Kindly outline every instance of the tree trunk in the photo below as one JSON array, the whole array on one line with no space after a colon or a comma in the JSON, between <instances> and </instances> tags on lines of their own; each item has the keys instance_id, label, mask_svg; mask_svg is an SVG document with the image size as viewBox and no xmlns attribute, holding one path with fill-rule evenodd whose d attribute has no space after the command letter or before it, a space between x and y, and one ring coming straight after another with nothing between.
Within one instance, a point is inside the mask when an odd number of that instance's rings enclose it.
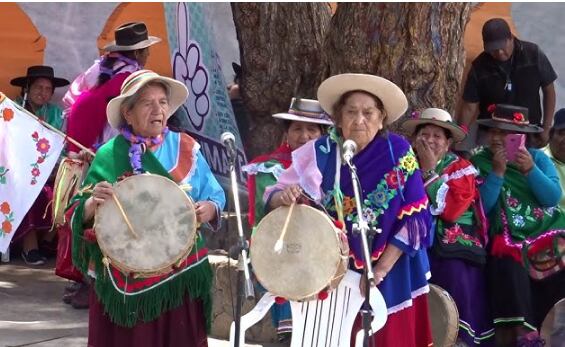
<instances>
[{"instance_id":1,"label":"tree trunk","mask_svg":"<svg viewBox=\"0 0 565 347\"><path fill-rule=\"evenodd\" d=\"M465 3L340 3L332 20L325 47L325 62L329 67L329 76L346 72L355 72L375 74L391 80L401 87L408 97L410 110L437 107L453 112L456 106L458 91L465 62L463 40L464 30L469 17L471 4Z\"/></svg>"},{"instance_id":2,"label":"tree trunk","mask_svg":"<svg viewBox=\"0 0 565 347\"><path fill-rule=\"evenodd\" d=\"M243 73L240 84L241 94L251 120L251 124L248 154L250 159L259 154L271 151L280 143L283 128L277 125L271 115L275 113L287 111L292 97L315 98L316 90L323 77L322 67L323 44L331 16L330 7L325 3L231 3L233 16L240 48L240 56Z\"/></svg>"}]
</instances>

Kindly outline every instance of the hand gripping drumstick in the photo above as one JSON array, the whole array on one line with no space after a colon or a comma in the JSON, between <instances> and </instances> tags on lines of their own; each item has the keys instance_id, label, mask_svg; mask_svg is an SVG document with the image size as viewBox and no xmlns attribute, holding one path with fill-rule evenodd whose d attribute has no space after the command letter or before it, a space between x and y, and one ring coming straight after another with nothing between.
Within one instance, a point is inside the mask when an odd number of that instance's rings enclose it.
<instances>
[{"instance_id":1,"label":"hand gripping drumstick","mask_svg":"<svg viewBox=\"0 0 565 347\"><path fill-rule=\"evenodd\" d=\"M113 191L112 193L112 197L124 219L127 225L130 232L135 239L138 239L138 236L134 230L132 225L129 220L117 196Z\"/></svg>"},{"instance_id":2,"label":"hand gripping drumstick","mask_svg":"<svg viewBox=\"0 0 565 347\"><path fill-rule=\"evenodd\" d=\"M297 202L293 202L291 205L283 227L279 238L275 244L274 247L274 251L279 255L282 251L284 242L284 238L287 231L290 220L293 210L293 209Z\"/></svg>"}]
</instances>

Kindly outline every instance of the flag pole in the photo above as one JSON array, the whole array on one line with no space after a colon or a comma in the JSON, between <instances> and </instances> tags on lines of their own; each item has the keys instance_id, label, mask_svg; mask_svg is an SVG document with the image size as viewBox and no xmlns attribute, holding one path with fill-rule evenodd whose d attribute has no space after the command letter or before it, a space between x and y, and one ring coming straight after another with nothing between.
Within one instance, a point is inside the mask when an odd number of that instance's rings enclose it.
<instances>
[{"instance_id":1,"label":"flag pole","mask_svg":"<svg viewBox=\"0 0 565 347\"><path fill-rule=\"evenodd\" d=\"M64 133L55 127L39 118L35 115L30 112L16 103L14 103L18 108L19 110L23 111L33 118L41 124L51 130L64 137L65 140L72 143L89 154L93 157L96 156L94 152L76 140L68 136ZM0 102L3 102L5 98L7 98L4 94L0 92Z\"/></svg>"}]
</instances>

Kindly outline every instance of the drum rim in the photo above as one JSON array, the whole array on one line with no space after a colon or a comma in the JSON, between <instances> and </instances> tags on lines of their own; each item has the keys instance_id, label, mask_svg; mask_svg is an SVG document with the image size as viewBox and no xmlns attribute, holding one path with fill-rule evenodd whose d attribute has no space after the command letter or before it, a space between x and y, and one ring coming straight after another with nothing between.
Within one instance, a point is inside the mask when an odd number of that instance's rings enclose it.
<instances>
[{"instance_id":1,"label":"drum rim","mask_svg":"<svg viewBox=\"0 0 565 347\"><path fill-rule=\"evenodd\" d=\"M254 236L260 231L261 224L266 223L267 217L282 207L289 208L288 206L282 206L271 211L263 217L257 226L254 234L252 235L250 245L250 261L253 268L255 276L260 284L271 293L275 295L280 296L292 301L306 301L310 300L320 292L328 288L328 287L338 276L342 279L349 266L344 267L346 268L344 274L339 274L340 270L340 266L345 260L346 264L348 260L348 255L344 257L341 253L336 259L335 266L336 270L332 278L329 279L326 285L308 294L299 296L291 296L285 295L276 291L270 291L267 287L263 285L263 281L261 279L262 274L258 274L255 272L255 268L253 260L253 254L252 249L254 244L253 240ZM327 214L311 206L304 204L298 204L293 208L305 208L320 214L327 222L331 226L336 230L335 225ZM336 231L335 235L336 243L340 249L341 241Z\"/></svg>"},{"instance_id":2,"label":"drum rim","mask_svg":"<svg viewBox=\"0 0 565 347\"><path fill-rule=\"evenodd\" d=\"M438 296L443 297L447 297L453 305L451 307L455 309L447 312L454 312L455 318L456 328L454 334L446 334L444 342L446 346L453 346L456 344L459 333L459 314L456 302L446 289L438 285L431 283L429 283L430 290L428 294L429 296L432 292L432 291L436 292ZM430 324L432 323L431 316L430 317ZM428 309L429 315L431 310ZM434 338L432 333L432 339ZM433 328L432 331L433 334Z\"/></svg>"},{"instance_id":3,"label":"drum rim","mask_svg":"<svg viewBox=\"0 0 565 347\"><path fill-rule=\"evenodd\" d=\"M171 271L172 269L189 255L195 245L198 234L197 229L197 220L195 212L194 215L194 227L192 231L192 236L179 254L179 255L165 265L155 269L134 269L120 261L113 258L109 254L107 246L96 231L97 219L98 214L95 213L93 228L94 229L98 245L102 253L103 257L107 259L109 263L124 273L129 274L134 274L134 277L139 278L145 278L165 274ZM171 183L183 193L183 195L186 199L187 207L192 207L193 212L195 209L193 199L180 188L177 183L166 177L148 173L144 173L124 178L115 184L118 185L128 180L144 176L163 180L163 182Z\"/></svg>"}]
</instances>

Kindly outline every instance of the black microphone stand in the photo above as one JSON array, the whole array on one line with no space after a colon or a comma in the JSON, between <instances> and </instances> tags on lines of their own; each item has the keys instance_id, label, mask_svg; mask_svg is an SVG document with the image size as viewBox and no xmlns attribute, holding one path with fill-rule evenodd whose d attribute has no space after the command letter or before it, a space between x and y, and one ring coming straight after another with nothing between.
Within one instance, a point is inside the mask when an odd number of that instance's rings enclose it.
<instances>
[{"instance_id":1,"label":"black microphone stand","mask_svg":"<svg viewBox=\"0 0 565 347\"><path fill-rule=\"evenodd\" d=\"M238 260L237 281L237 286L236 305L234 317L235 329L235 336L234 347L240 347L241 321L241 311L244 298L250 300L254 299L254 290L250 275L248 256L249 246L245 238L243 231L240 205L237 178L236 179L235 164L236 154L228 149L228 156L232 193L233 197L238 230L238 243L230 249L230 255L237 255Z\"/></svg>"},{"instance_id":2,"label":"black microphone stand","mask_svg":"<svg viewBox=\"0 0 565 347\"><path fill-rule=\"evenodd\" d=\"M360 182L355 165L349 160L345 160L348 166L351 174L352 181L356 204L356 208L358 216L358 223L353 223L353 233L361 235L365 268L363 276L365 276L365 293L364 302L361 311L364 334L364 339L363 346L367 347L371 345L374 347L375 344L371 341L370 337L374 332L371 331L372 313L370 306L370 288L375 282L371 261L369 247L372 243L374 237L381 229L370 228L363 214L360 192Z\"/></svg>"}]
</instances>

